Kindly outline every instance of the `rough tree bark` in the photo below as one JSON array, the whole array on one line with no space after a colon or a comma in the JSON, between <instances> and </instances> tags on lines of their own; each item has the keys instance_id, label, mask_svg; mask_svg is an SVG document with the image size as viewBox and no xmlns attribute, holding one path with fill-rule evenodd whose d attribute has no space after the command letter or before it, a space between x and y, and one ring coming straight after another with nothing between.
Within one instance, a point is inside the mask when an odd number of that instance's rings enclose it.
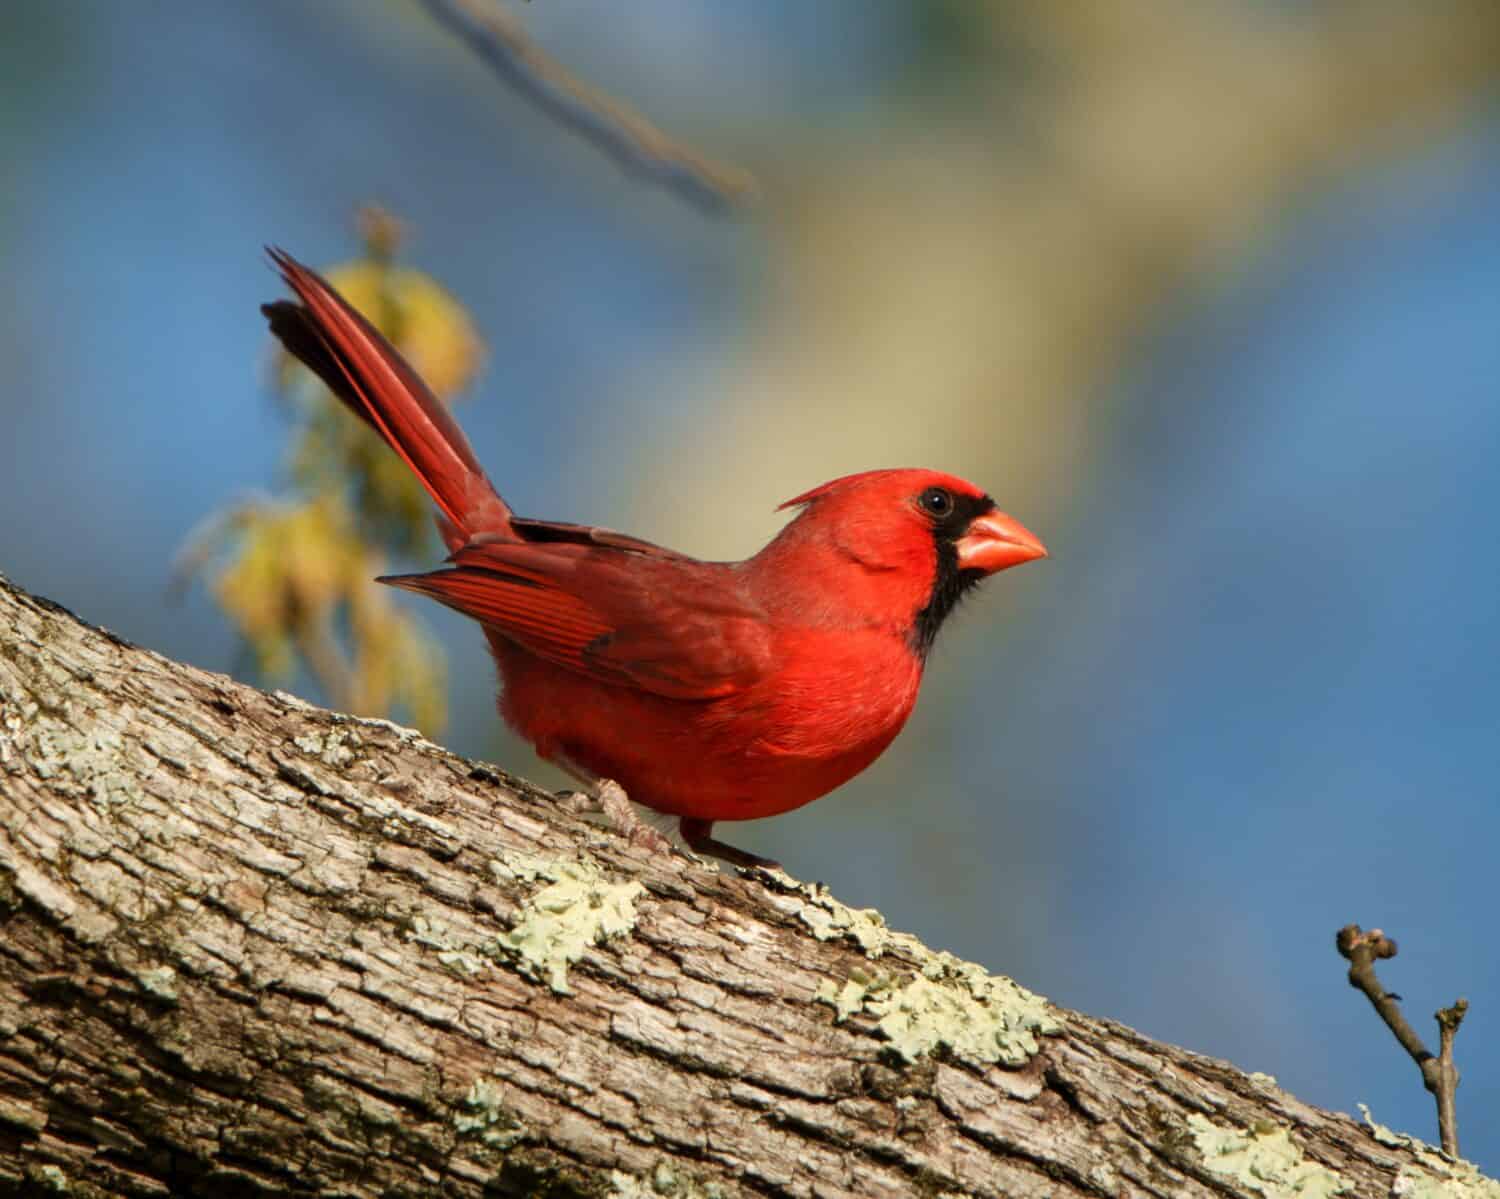
<instances>
[{"instance_id":1,"label":"rough tree bark","mask_svg":"<svg viewBox=\"0 0 1500 1199\"><path fill-rule=\"evenodd\" d=\"M1109 1021L1062 1010L778 875L742 875L643 853L563 812L548 794L389 725L340 716L139 650L0 580L0 1193L643 1196L1364 1195L1408 1194L1430 1176L1486 1194L1490 1184L1391 1134L1299 1102L1268 1079L1148 1039Z\"/></svg>"}]
</instances>

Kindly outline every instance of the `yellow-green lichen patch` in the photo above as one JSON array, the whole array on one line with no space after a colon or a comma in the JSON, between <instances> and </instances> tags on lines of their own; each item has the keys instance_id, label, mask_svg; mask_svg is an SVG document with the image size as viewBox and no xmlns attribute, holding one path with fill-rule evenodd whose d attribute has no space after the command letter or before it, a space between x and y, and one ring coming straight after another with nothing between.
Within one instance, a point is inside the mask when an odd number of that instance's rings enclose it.
<instances>
[{"instance_id":1,"label":"yellow-green lichen patch","mask_svg":"<svg viewBox=\"0 0 1500 1199\"><path fill-rule=\"evenodd\" d=\"M1351 1187L1337 1173L1306 1157L1292 1141L1285 1128L1269 1124L1248 1131L1216 1124L1199 1114L1188 1116L1187 1124L1205 1167L1211 1172L1233 1179L1268 1199L1321 1199L1345 1193Z\"/></svg>"},{"instance_id":2,"label":"yellow-green lichen patch","mask_svg":"<svg viewBox=\"0 0 1500 1199\"><path fill-rule=\"evenodd\" d=\"M662 1159L648 1176L638 1176L615 1170L610 1173L611 1190L607 1199L727 1199L724 1191L716 1182L700 1183L670 1162Z\"/></svg>"},{"instance_id":3,"label":"yellow-green lichen patch","mask_svg":"<svg viewBox=\"0 0 1500 1199\"><path fill-rule=\"evenodd\" d=\"M814 998L835 1008L835 1023L842 1023L850 1016L863 1010L866 1001L872 996L889 989L890 984L887 978L855 969L840 987L830 980L825 980L819 987Z\"/></svg>"},{"instance_id":4,"label":"yellow-green lichen patch","mask_svg":"<svg viewBox=\"0 0 1500 1199\"><path fill-rule=\"evenodd\" d=\"M508 1149L526 1138L526 1132L519 1119L503 1105L500 1088L487 1079L480 1078L473 1083L461 1103L461 1109L453 1118L454 1129L462 1136L478 1136L485 1144L497 1149Z\"/></svg>"},{"instance_id":5,"label":"yellow-green lichen patch","mask_svg":"<svg viewBox=\"0 0 1500 1199\"><path fill-rule=\"evenodd\" d=\"M1477 1167L1466 1160L1445 1157L1438 1149L1410 1136L1398 1133L1375 1121L1368 1106L1360 1103L1359 1108L1373 1138L1381 1144L1414 1152L1419 1163L1401 1165L1390 1192L1401 1199L1500 1199L1500 1183L1481 1174Z\"/></svg>"},{"instance_id":6,"label":"yellow-green lichen patch","mask_svg":"<svg viewBox=\"0 0 1500 1199\"><path fill-rule=\"evenodd\" d=\"M796 914L811 930L817 939L824 941L846 938L856 943L867 956L877 959L895 943L917 944L916 939L889 929L882 915L874 909L854 909L835 900L821 884L799 887L800 893L808 897L796 910Z\"/></svg>"},{"instance_id":7,"label":"yellow-green lichen patch","mask_svg":"<svg viewBox=\"0 0 1500 1199\"><path fill-rule=\"evenodd\" d=\"M30 750L26 755L34 773L65 793L86 795L97 805L104 808L118 807L140 800L144 795L128 771L122 771L119 765L126 752L125 741L118 732L102 724L82 731L59 721L44 719L36 722L32 730Z\"/></svg>"},{"instance_id":8,"label":"yellow-green lichen patch","mask_svg":"<svg viewBox=\"0 0 1500 1199\"><path fill-rule=\"evenodd\" d=\"M904 983L854 972L841 986L825 981L815 998L834 1007L836 1022L860 1011L879 1017L875 1026L901 1058L910 1062L943 1046L960 1060L976 1064L1022 1065L1039 1050L1038 1036L1061 1031L1061 1026L1045 1000L1005 977L990 975L981 968L946 953L932 954L919 973Z\"/></svg>"},{"instance_id":9,"label":"yellow-green lichen patch","mask_svg":"<svg viewBox=\"0 0 1500 1199\"><path fill-rule=\"evenodd\" d=\"M628 932L636 922L635 900L645 891L640 881L610 882L592 858L548 859L516 853L490 863L492 873L501 881L550 881L524 903L512 928L497 939L500 951L517 960L524 975L547 983L556 993L568 993L567 966L581 959L589 947Z\"/></svg>"}]
</instances>

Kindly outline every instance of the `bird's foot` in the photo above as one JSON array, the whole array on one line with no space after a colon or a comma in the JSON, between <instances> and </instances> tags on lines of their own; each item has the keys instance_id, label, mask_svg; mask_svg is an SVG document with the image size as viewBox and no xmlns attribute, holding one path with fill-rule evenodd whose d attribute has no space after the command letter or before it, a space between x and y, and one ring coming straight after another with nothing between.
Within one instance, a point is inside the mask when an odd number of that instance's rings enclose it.
<instances>
[{"instance_id":1,"label":"bird's foot","mask_svg":"<svg viewBox=\"0 0 1500 1199\"><path fill-rule=\"evenodd\" d=\"M602 814L606 822L633 844L660 853L670 853L680 848L667 833L649 823L649 816L643 819L643 811L631 802L624 788L614 780L597 776L564 759L553 760L584 783L587 791L561 793L558 798L567 811L580 815ZM720 860L743 869L783 870L778 862L729 845L711 837L714 821L683 816L678 823L679 834L688 848L695 854ZM663 819L663 814L654 814L656 819Z\"/></svg>"},{"instance_id":2,"label":"bird's foot","mask_svg":"<svg viewBox=\"0 0 1500 1199\"><path fill-rule=\"evenodd\" d=\"M600 809L610 824L633 844L655 852L671 853L674 847L670 839L663 833L641 819L621 785L613 780L600 778L594 786Z\"/></svg>"},{"instance_id":3,"label":"bird's foot","mask_svg":"<svg viewBox=\"0 0 1500 1199\"><path fill-rule=\"evenodd\" d=\"M606 823L632 844L656 852L670 853L676 848L669 837L643 820L619 783L607 778L592 778L587 781L588 790L584 792L565 792L559 794L558 799L564 809L575 815L602 815Z\"/></svg>"},{"instance_id":4,"label":"bird's foot","mask_svg":"<svg viewBox=\"0 0 1500 1199\"><path fill-rule=\"evenodd\" d=\"M778 862L729 845L712 837L713 821L683 817L680 822L679 828L684 841L697 854L717 858L738 867L749 869L783 870Z\"/></svg>"}]
</instances>

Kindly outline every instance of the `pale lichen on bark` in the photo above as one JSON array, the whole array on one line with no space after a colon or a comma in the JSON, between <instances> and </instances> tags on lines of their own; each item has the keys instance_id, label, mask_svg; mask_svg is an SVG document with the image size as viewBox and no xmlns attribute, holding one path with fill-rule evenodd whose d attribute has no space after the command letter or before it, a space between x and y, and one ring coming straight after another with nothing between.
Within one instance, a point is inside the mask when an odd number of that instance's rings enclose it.
<instances>
[{"instance_id":1,"label":"pale lichen on bark","mask_svg":"<svg viewBox=\"0 0 1500 1199\"><path fill-rule=\"evenodd\" d=\"M1307 1158L1291 1138L1286 1129L1272 1125L1247 1130L1217 1124L1196 1113L1188 1117L1188 1127L1208 1169L1213 1173L1234 1180L1255 1192L1268 1196L1300 1196L1306 1199L1331 1199L1346 1192L1350 1186L1338 1174Z\"/></svg>"},{"instance_id":2,"label":"pale lichen on bark","mask_svg":"<svg viewBox=\"0 0 1500 1199\"><path fill-rule=\"evenodd\" d=\"M909 1063L941 1049L971 1064L1001 1063L1018 1068L1040 1050L1039 1036L1062 1032L1062 1025L1045 1000L1006 978L991 976L976 966L947 954L930 954L917 973L906 978L856 969L840 987L829 981L821 985L815 997L835 1008L838 1023L863 1010L879 1018L874 1028L890 1042L894 1052Z\"/></svg>"},{"instance_id":3,"label":"pale lichen on bark","mask_svg":"<svg viewBox=\"0 0 1500 1199\"><path fill-rule=\"evenodd\" d=\"M640 881L611 881L591 857L551 859L513 853L489 863L492 874L503 881L544 881L548 884L529 896L510 929L496 939L499 950L515 958L523 974L546 983L557 994L571 994L567 981L568 966L581 960L589 947L626 934L636 925L635 901L646 890Z\"/></svg>"},{"instance_id":4,"label":"pale lichen on bark","mask_svg":"<svg viewBox=\"0 0 1500 1199\"><path fill-rule=\"evenodd\" d=\"M550 795L489 767L454 757L399 726L338 716L134 649L0 582L0 1193L170 1194L850 1196L1207 1195L1268 1193L1213 1166L1189 1119L1272 1137L1285 1130L1310 1170L1334 1173L1353 1195L1382 1195L1429 1164L1418 1147L1386 1145L1358 1122L1304 1105L1266 1081L1083 1014L1062 1012L1008 980L941 953L780 874L740 875L638 850L562 811Z\"/></svg>"},{"instance_id":5,"label":"pale lichen on bark","mask_svg":"<svg viewBox=\"0 0 1500 1199\"><path fill-rule=\"evenodd\" d=\"M1398 1164L1398 1173L1391 1189L1392 1199L1500 1199L1500 1182L1482 1175L1472 1163L1446 1155L1436 1147L1406 1135L1397 1133L1376 1121L1367 1105L1359 1104L1359 1110L1370 1133L1377 1142L1412 1155Z\"/></svg>"}]
</instances>

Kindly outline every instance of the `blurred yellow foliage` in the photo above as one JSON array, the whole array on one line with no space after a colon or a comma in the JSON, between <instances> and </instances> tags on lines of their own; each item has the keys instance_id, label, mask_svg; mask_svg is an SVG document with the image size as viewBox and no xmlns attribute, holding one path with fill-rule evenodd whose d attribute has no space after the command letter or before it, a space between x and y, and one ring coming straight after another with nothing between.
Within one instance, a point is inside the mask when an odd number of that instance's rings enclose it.
<instances>
[{"instance_id":1,"label":"blurred yellow foliage","mask_svg":"<svg viewBox=\"0 0 1500 1199\"><path fill-rule=\"evenodd\" d=\"M219 603L254 651L261 671L283 677L293 671L295 642L301 630L328 624L335 607L347 591L352 573L365 563L364 547L349 532L347 514L337 496L328 494L296 506L249 504L235 511L223 532L236 536L238 551L213 581L212 588Z\"/></svg>"},{"instance_id":2,"label":"blurred yellow foliage","mask_svg":"<svg viewBox=\"0 0 1500 1199\"><path fill-rule=\"evenodd\" d=\"M407 609L395 605L389 593L372 581L385 569L384 555L357 535L355 519L342 494L327 492L305 501L286 504L259 502L242 505L218 517L199 538L195 557L211 557L227 547L229 558L211 584L214 597L253 651L258 669L268 678L287 679L301 662L309 667L339 706L361 714L387 714L399 704L423 730L438 730L446 720L445 672L441 651ZM341 633L352 646L352 663L340 647Z\"/></svg>"},{"instance_id":3,"label":"blurred yellow foliage","mask_svg":"<svg viewBox=\"0 0 1500 1199\"><path fill-rule=\"evenodd\" d=\"M391 591L367 581L373 576L365 574L363 585L350 590L350 636L355 649L353 675L359 689L351 705L356 711L386 713L397 703L409 710L416 725L427 730L439 730L446 722L446 673L442 651L407 609L394 604Z\"/></svg>"}]
</instances>

